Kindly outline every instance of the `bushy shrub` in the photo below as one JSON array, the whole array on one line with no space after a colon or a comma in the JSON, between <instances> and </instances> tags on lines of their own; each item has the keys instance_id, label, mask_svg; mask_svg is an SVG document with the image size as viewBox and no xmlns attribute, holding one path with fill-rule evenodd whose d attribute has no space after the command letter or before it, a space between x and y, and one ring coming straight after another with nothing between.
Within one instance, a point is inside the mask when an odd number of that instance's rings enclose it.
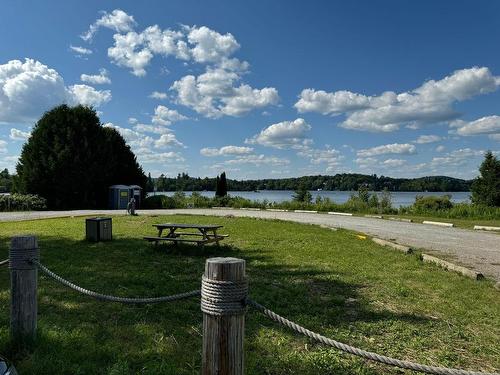
<instances>
[{"instance_id":1,"label":"bushy shrub","mask_svg":"<svg viewBox=\"0 0 500 375\"><path fill-rule=\"evenodd\" d=\"M415 213L423 213L446 210L453 208L453 203L451 201L451 196L447 195L441 196L425 196L417 195L414 203L412 207Z\"/></svg>"},{"instance_id":2,"label":"bushy shrub","mask_svg":"<svg viewBox=\"0 0 500 375\"><path fill-rule=\"evenodd\" d=\"M29 194L13 194L9 195L0 195L0 211L16 211L43 210L47 208L47 203L45 199L37 195Z\"/></svg>"}]
</instances>

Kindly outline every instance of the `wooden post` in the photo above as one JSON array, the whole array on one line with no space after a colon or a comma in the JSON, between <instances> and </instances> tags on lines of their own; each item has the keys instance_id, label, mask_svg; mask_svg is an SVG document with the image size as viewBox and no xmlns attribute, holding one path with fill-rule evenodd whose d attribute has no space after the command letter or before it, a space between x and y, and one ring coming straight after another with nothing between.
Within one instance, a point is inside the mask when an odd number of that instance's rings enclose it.
<instances>
[{"instance_id":1,"label":"wooden post","mask_svg":"<svg viewBox=\"0 0 500 375\"><path fill-rule=\"evenodd\" d=\"M9 256L9 260L11 277L11 306L10 311L11 315L10 328L11 340L17 350L22 350L29 349L34 343L36 335L37 317L37 266L28 261L39 258L39 252L37 240L36 236L16 236L11 239L11 244Z\"/></svg>"},{"instance_id":2,"label":"wooden post","mask_svg":"<svg viewBox=\"0 0 500 375\"><path fill-rule=\"evenodd\" d=\"M203 319L203 342L202 375L244 375L244 353L243 348L244 336L245 308L238 312L231 312L220 315L216 315L208 313L204 310ZM246 279L245 272L245 261L240 259L232 258L211 258L206 261L205 272L205 278L210 280L231 281L240 282ZM244 296L241 300L241 307L246 297L246 289L244 290ZM234 299L221 302L226 302L235 303ZM202 290L202 300L204 293Z\"/></svg>"}]
</instances>

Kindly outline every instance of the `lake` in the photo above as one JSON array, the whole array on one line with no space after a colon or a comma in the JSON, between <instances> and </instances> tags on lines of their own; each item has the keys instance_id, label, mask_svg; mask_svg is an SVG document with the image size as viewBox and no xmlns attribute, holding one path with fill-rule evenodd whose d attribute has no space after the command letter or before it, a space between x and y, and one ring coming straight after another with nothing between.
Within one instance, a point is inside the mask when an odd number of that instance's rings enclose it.
<instances>
[{"instance_id":1,"label":"lake","mask_svg":"<svg viewBox=\"0 0 500 375\"><path fill-rule=\"evenodd\" d=\"M456 203L466 202L470 204L470 192L391 192L393 207L413 205L416 195L431 196L440 196L448 194L452 196L452 201ZM291 200L294 192L287 190L262 190L257 192L251 191L231 191L227 193L233 196L239 196L247 199L274 202L281 202ZM345 203L352 194L357 194L357 192L349 191L311 191L314 200L318 196L330 199L336 203ZM154 194L171 196L175 192L157 192L155 193L148 193L148 197ZM204 191L199 194L208 197L214 197L215 193L212 191ZM186 192L188 196L192 192Z\"/></svg>"}]
</instances>

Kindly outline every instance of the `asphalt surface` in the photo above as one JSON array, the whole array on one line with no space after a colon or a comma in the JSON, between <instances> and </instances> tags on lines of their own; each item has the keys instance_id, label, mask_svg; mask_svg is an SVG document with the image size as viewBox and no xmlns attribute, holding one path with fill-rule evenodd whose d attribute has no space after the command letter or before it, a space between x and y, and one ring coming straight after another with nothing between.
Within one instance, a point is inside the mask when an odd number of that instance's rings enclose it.
<instances>
[{"instance_id":1,"label":"asphalt surface","mask_svg":"<svg viewBox=\"0 0 500 375\"><path fill-rule=\"evenodd\" d=\"M330 227L343 228L390 240L416 248L424 249L448 259L453 260L457 263L468 267L500 282L500 235L491 233L454 228L439 227L428 225L361 217L338 216L323 214L261 211L253 211L230 209L176 209L174 210L139 210L138 215L165 215L184 214L218 216L232 215L236 217L249 217L284 220L312 224L325 225ZM97 215L123 215L125 211L105 210L78 210L71 211L8 212L0 214L0 222L76 216Z\"/></svg>"}]
</instances>

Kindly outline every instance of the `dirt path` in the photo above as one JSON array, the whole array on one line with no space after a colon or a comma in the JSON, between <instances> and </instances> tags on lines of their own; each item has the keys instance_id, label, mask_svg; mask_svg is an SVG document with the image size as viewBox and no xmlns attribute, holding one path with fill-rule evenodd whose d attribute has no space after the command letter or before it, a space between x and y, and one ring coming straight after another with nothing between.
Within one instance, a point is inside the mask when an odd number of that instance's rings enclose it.
<instances>
[{"instance_id":1,"label":"dirt path","mask_svg":"<svg viewBox=\"0 0 500 375\"><path fill-rule=\"evenodd\" d=\"M500 281L500 235L455 228L445 228L419 224L360 217L351 217L316 214L286 212L252 211L224 209L177 209L175 210L138 210L139 214L171 215L176 214L185 214L219 216L232 215L239 217L250 217L285 220L304 223L324 225L358 231L381 238L394 240L399 243L418 248L426 249L437 254L444 254L446 258L454 259L459 263L483 273L485 275ZM124 211L102 210L80 210L78 211L55 211L8 213L0 213L0 221L17 221L56 217L63 217L93 215L117 215L124 214Z\"/></svg>"}]
</instances>

